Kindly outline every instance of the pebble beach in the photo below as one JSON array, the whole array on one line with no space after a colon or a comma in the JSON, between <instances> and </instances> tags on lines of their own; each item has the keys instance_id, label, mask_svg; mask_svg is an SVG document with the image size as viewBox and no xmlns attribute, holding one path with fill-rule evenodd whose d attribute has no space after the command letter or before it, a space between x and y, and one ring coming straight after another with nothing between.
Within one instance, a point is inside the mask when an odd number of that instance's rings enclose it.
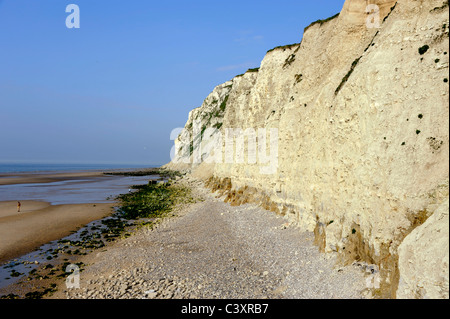
<instances>
[{"instance_id":1,"label":"pebble beach","mask_svg":"<svg viewBox=\"0 0 450 319\"><path fill-rule=\"evenodd\" d=\"M362 299L371 297L366 288L366 275L361 265L339 266L332 254L321 254L313 243L313 234L303 232L286 222L282 217L253 205L231 206L205 188L201 182L190 177L185 177L178 181L191 188L197 202L178 206L172 213L150 228L140 228L132 236L117 241L102 249L81 258L85 266L79 277L79 288L67 288L66 281L60 281L55 293L45 298L53 299L281 299Z\"/></svg>"}]
</instances>

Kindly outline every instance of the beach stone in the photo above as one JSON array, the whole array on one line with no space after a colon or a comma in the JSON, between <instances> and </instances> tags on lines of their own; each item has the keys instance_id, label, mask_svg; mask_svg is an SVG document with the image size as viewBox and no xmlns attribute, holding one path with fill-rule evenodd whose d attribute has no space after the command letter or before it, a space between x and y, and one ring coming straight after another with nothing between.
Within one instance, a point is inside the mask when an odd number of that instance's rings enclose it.
<instances>
[{"instance_id":1,"label":"beach stone","mask_svg":"<svg viewBox=\"0 0 450 319\"><path fill-rule=\"evenodd\" d=\"M146 296L148 299L153 299L157 297L158 295L158 293L156 292L149 292L151 293L147 293Z\"/></svg>"},{"instance_id":2,"label":"beach stone","mask_svg":"<svg viewBox=\"0 0 450 319\"><path fill-rule=\"evenodd\" d=\"M88 280L98 279L103 269L107 278L106 269L122 269L114 273L109 282L99 280L97 286L100 293L90 293L70 294L70 298L145 298L150 299L247 298L310 298L316 296L324 297L316 291L325 290L325 296L348 296L354 298L361 297L356 289L350 289L350 283L359 280L358 273L353 273L350 278L340 277L333 269L333 259L325 264L311 241L305 241L304 236L290 227L282 231L270 231L284 223L272 213L261 208L231 207L222 201L213 200L215 195L209 196L208 190L198 184L192 191L205 197L204 201L188 205L177 211L177 217L167 219L161 223L165 227L157 227L150 231L139 230L129 238L143 248L138 250L116 245L111 249L105 250L100 256L92 255L84 264L89 264L82 276ZM331 273L339 277L336 283L330 284L325 278L321 281L313 281L318 269L323 269L325 276ZM147 273L141 272L136 266L144 263L151 266L152 271ZM230 210L226 217L210 213L214 211L223 211ZM301 260L311 260L311 266L305 269L302 265ZM305 287L304 282L311 282L319 288ZM276 287L285 286L287 290L279 289L275 294ZM331 291L330 287L338 287L336 291ZM294 251L302 251L297 256ZM130 242L124 238L123 243ZM167 249L161 250L161 246Z\"/></svg>"}]
</instances>

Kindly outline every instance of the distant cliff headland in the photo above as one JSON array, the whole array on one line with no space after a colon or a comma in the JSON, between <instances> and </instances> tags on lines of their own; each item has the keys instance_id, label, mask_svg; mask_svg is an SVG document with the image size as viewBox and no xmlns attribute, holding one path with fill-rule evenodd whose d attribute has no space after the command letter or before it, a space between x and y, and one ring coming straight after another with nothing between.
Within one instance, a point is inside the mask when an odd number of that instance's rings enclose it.
<instances>
[{"instance_id":1,"label":"distant cliff headland","mask_svg":"<svg viewBox=\"0 0 450 319\"><path fill-rule=\"evenodd\" d=\"M369 12L365 0L347 0L340 13L328 19L316 21L306 28L300 43L278 47L268 51L260 66L217 86L200 107L191 111L184 129L175 141L173 161L165 167L189 170L193 176L203 179L210 188L223 194L231 204L254 203L283 216L302 230L314 232L316 243L324 253L337 253L341 264L362 261L375 266L380 275L380 284L373 289L382 297L407 298L449 298L449 195L448 191L449 161L449 68L449 14L448 1L375 0Z\"/></svg>"}]
</instances>

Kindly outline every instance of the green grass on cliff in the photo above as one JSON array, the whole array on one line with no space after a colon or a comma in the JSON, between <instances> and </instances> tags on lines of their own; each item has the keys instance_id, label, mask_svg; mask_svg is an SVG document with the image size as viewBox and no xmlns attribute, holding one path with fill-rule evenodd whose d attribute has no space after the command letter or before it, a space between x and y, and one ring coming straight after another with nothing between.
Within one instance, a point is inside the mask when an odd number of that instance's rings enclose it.
<instances>
[{"instance_id":1,"label":"green grass on cliff","mask_svg":"<svg viewBox=\"0 0 450 319\"><path fill-rule=\"evenodd\" d=\"M326 19L320 19L313 22L304 29L304 32L311 27L316 24L320 24L321 25L329 21L334 19L334 18L338 17L340 13L338 13Z\"/></svg>"},{"instance_id":2,"label":"green grass on cliff","mask_svg":"<svg viewBox=\"0 0 450 319\"><path fill-rule=\"evenodd\" d=\"M221 104L219 108L221 112L224 112L228 101L229 95L227 95L224 100Z\"/></svg>"},{"instance_id":3,"label":"green grass on cliff","mask_svg":"<svg viewBox=\"0 0 450 319\"><path fill-rule=\"evenodd\" d=\"M293 43L295 44L291 44L280 46L278 46L267 51L267 53L271 52L275 50L281 49L285 50L286 49L290 49L296 46L298 46L302 43Z\"/></svg>"}]
</instances>

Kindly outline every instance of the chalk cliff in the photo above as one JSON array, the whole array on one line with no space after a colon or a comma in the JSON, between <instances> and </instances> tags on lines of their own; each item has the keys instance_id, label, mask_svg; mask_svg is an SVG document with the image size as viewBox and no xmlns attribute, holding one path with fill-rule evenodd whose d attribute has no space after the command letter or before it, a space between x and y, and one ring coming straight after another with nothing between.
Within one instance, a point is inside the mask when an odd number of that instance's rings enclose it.
<instances>
[{"instance_id":1,"label":"chalk cliff","mask_svg":"<svg viewBox=\"0 0 450 319\"><path fill-rule=\"evenodd\" d=\"M448 0L382 0L368 1L379 7L379 25L373 11L366 12L367 0L347 0L339 15L315 22L306 28L301 43L274 48L267 53L259 68L251 70L215 88L200 107L190 112L184 131L175 141L176 154L168 167L190 169L192 173L204 179L213 191L219 191L233 206L252 201L283 216L301 229L315 232L317 246L326 253L335 252L343 264L361 261L376 265L381 274L381 286L373 292L380 297L416 298L421 297L448 298L448 242L449 88L448 77L449 35ZM257 148L239 144L230 150L244 158L239 161L227 161L230 151L226 144L229 128L247 130L245 141L257 141ZM270 153L270 128L276 129L276 161L262 161L260 148ZM418 266L421 255L435 266L422 273ZM260 170L270 164L276 168L273 172ZM266 139L258 133L261 128L266 129ZM435 245L413 244L423 240ZM211 153L208 145L219 146ZM447 214L441 211L447 200ZM439 217L433 216L440 206ZM447 229L437 224L446 223Z\"/></svg>"}]
</instances>

